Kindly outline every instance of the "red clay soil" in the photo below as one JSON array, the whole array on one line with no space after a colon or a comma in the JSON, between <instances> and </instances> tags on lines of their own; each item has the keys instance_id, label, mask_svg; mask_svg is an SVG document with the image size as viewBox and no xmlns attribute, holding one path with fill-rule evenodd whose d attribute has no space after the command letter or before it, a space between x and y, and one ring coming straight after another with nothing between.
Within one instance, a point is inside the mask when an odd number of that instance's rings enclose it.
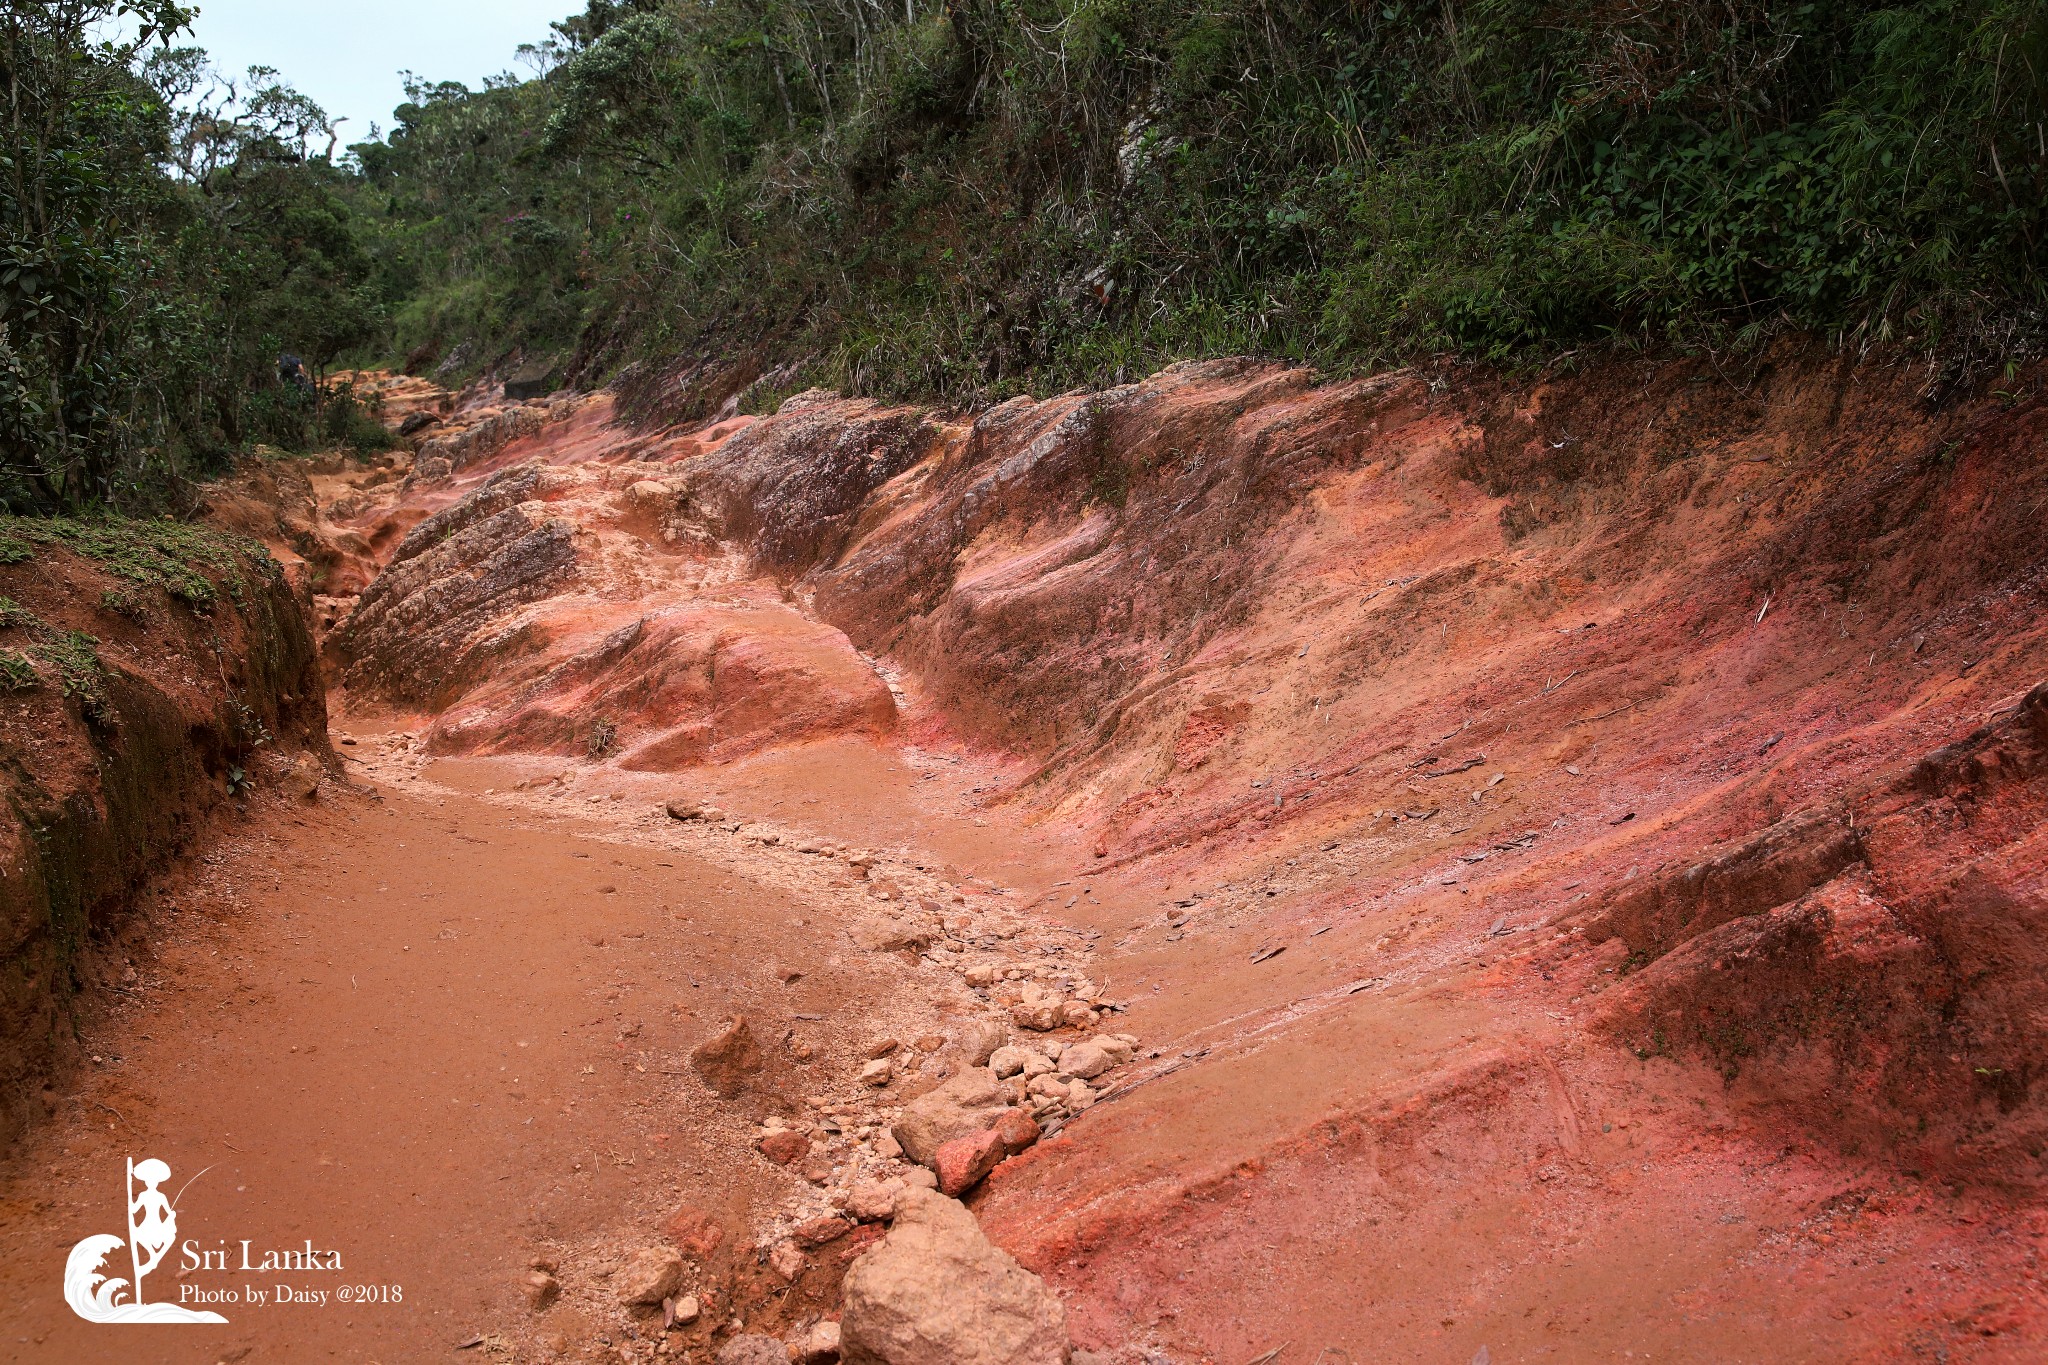
<instances>
[{"instance_id":1,"label":"red clay soil","mask_svg":"<svg viewBox=\"0 0 2048 1365\"><path fill-rule=\"evenodd\" d=\"M728 878L751 877L799 899L702 913L786 964L792 916L856 926L818 1010L755 996L788 1029L819 1020L805 1084L850 1086L873 1035L868 1015L1030 1011L999 971L1069 950L1095 1021L1061 1035L1116 1027L1140 1050L1056 1134L1000 1166L969 1202L995 1237L1066 1300L1075 1343L1120 1361L2037 1360L2047 1350L2039 1061L2048 1017L2048 432L2040 375L1936 406L1909 369L1784 353L1738 376L1700 366L1614 367L1517 387L1468 375L1399 374L1320 386L1308 375L1234 361L1176 367L1143 383L963 417L801 394L776 415L696 430L636 428L605 395L518 406L461 399L409 466L319 476L311 540L362 547L384 569L316 584L345 725L417 736L354 755L357 780L413 795L318 820L361 820L339 888L446 896L502 935L456 1011L415 998L401 1048L362 1051L357 1078L486 1067L523 1022L567 1024L597 974L577 939L616 931L536 819L588 821L622 850L665 840ZM522 1207L541 1201L567 1140L432 1120L446 1194L494 1251L407 1251L435 1304L495 1316L390 1316L304 1339L348 1356L384 1342L498 1333L516 1358L652 1358L639 1319L563 1272L566 1308L532 1315L507 1285L537 1253L595 1267L676 1191L718 1190L758 1269L807 1195L749 1147L732 1114L683 1084L661 1132L701 1125L696 1167L651 1163L559 1206L558 1223L509 1223L496 1167ZM831 1265L811 1263L787 1290L730 1266L711 1277L776 1331L833 1310ZM651 922L635 979L666 1002L734 986ZM314 1179L250 1069L217 1081L284 1179ZM367 1154L431 1085L329 1115L329 1130ZM356 1217L426 1248L459 1215L378 1195ZM397 961L337 919L302 945L336 963ZM288 885L342 825L271 830ZM134 1085L158 1110L189 1034L169 1029ZM32 1160L85 1180L80 1108ZM282 997L298 947L248 954L239 967ZM710 1015L647 1039L648 1060L674 1069ZM387 850L411 826L449 870L443 885ZM916 938L872 938L863 916L921 904ZM550 1045L550 1097L566 1093L581 1043ZM639 1130L610 1112L593 1130L625 1152ZM412 800L489 848L447 845ZM712 872L663 871L693 897Z\"/></svg>"},{"instance_id":2,"label":"red clay soil","mask_svg":"<svg viewBox=\"0 0 2048 1365\"><path fill-rule=\"evenodd\" d=\"M328 761L325 707L310 635L280 567L252 543L186 527L131 541L118 524L78 523L56 532L43 523L10 519L0 534L0 779L6 798L0 817L0 1142L11 1143L57 1101L54 1081L80 1060L74 1026L93 993L121 981L126 941L138 931L126 910L132 896L169 858L201 841L236 789L238 773L286 783L311 784Z\"/></svg>"}]
</instances>

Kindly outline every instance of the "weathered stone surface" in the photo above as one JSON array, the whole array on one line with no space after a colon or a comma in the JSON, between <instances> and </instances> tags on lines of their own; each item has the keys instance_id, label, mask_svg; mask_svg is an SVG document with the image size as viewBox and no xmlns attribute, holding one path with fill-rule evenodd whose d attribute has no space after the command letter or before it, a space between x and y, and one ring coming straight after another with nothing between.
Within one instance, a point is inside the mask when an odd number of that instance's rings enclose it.
<instances>
[{"instance_id":1,"label":"weathered stone surface","mask_svg":"<svg viewBox=\"0 0 2048 1365\"><path fill-rule=\"evenodd\" d=\"M447 705L484 674L502 648L489 626L501 615L553 592L575 571L574 528L565 520L548 516L539 504L509 506L471 524L450 520L462 528L442 538L427 537L412 555L394 561L361 596L354 612L332 639L348 662L344 677L353 693L418 704ZM489 484L471 497L488 501Z\"/></svg>"},{"instance_id":2,"label":"weathered stone surface","mask_svg":"<svg viewBox=\"0 0 2048 1365\"><path fill-rule=\"evenodd\" d=\"M629 1253L613 1281L620 1301L629 1305L655 1305L675 1294L682 1282L683 1262L678 1252L667 1248L649 1247Z\"/></svg>"},{"instance_id":3,"label":"weathered stone surface","mask_svg":"<svg viewBox=\"0 0 2048 1365\"><path fill-rule=\"evenodd\" d=\"M954 1201L936 1193L908 1189L899 1200L895 1224L885 1239L853 1262L842 1286L842 1356L848 1365L1066 1365L1069 1356L1064 1306L1044 1283L987 1240L970 1212Z\"/></svg>"},{"instance_id":4,"label":"weathered stone surface","mask_svg":"<svg viewBox=\"0 0 2048 1365\"><path fill-rule=\"evenodd\" d=\"M718 1348L715 1358L716 1365L789 1365L789 1355L781 1341L773 1337L754 1334L744 1334L730 1338Z\"/></svg>"},{"instance_id":5,"label":"weathered stone surface","mask_svg":"<svg viewBox=\"0 0 2048 1365\"><path fill-rule=\"evenodd\" d=\"M757 1149L771 1161L779 1165L789 1165L808 1155L810 1150L810 1139L803 1134L788 1130L782 1130L764 1135L757 1142Z\"/></svg>"},{"instance_id":6,"label":"weathered stone surface","mask_svg":"<svg viewBox=\"0 0 2048 1365\"><path fill-rule=\"evenodd\" d=\"M891 1130L909 1160L931 1167L941 1144L991 1127L1009 1102L993 1073L982 1067L970 1068L908 1104Z\"/></svg>"},{"instance_id":7,"label":"weathered stone surface","mask_svg":"<svg viewBox=\"0 0 2048 1365\"><path fill-rule=\"evenodd\" d=\"M691 1064L707 1086L720 1097L731 1098L743 1092L751 1078L762 1071L764 1063L761 1051L754 1039L745 1018L741 1016L734 1019L721 1031L697 1047L691 1054Z\"/></svg>"},{"instance_id":8,"label":"weathered stone surface","mask_svg":"<svg viewBox=\"0 0 2048 1365\"><path fill-rule=\"evenodd\" d=\"M934 1165L942 1195L957 1197L979 1183L1009 1154L1000 1134L994 1127L986 1130L951 1140L941 1145L935 1154Z\"/></svg>"}]
</instances>

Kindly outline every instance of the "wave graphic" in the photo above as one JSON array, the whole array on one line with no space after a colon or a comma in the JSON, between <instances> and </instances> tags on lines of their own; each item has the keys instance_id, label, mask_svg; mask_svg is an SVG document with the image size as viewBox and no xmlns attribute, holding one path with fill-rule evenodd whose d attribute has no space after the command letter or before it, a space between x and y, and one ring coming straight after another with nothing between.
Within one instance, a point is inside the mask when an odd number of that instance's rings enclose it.
<instances>
[{"instance_id":1,"label":"wave graphic","mask_svg":"<svg viewBox=\"0 0 2048 1365\"><path fill-rule=\"evenodd\" d=\"M192 1310L171 1303L116 1303L127 1286L127 1279L101 1274L106 1255L125 1244L120 1237L104 1234L87 1237L74 1246L66 1265L64 1292L67 1303L83 1320L100 1323L224 1323L228 1320L216 1312Z\"/></svg>"}]
</instances>

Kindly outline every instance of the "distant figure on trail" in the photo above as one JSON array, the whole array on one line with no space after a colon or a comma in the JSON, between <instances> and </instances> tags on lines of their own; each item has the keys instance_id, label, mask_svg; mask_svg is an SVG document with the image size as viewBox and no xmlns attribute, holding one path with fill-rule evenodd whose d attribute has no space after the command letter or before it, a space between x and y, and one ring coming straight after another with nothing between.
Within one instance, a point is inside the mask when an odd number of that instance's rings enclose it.
<instances>
[{"instance_id":1,"label":"distant figure on trail","mask_svg":"<svg viewBox=\"0 0 2048 1365\"><path fill-rule=\"evenodd\" d=\"M313 388L312 381L305 371L302 359L293 353L282 353L278 360L278 375L280 382L301 392L311 392Z\"/></svg>"}]
</instances>

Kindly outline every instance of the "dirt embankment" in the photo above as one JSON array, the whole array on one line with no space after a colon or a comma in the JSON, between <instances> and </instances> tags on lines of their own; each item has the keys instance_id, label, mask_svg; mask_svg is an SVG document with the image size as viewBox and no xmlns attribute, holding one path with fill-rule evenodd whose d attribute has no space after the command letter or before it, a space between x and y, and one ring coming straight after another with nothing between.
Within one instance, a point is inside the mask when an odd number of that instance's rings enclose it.
<instances>
[{"instance_id":1,"label":"dirt embankment","mask_svg":"<svg viewBox=\"0 0 2048 1365\"><path fill-rule=\"evenodd\" d=\"M1996 1352L2041 1331L2039 1288L2013 1258L2039 1228L2042 867L2042 575L2048 556L2041 375L1934 407L1916 370L1786 353L1734 376L1703 365L1617 366L1528 386L1404 372L1340 385L1248 362L1186 364L1124 389L1008 403L969 420L818 394L700 428L632 427L605 394L536 404L448 403L410 471L333 479L322 513L387 564L365 593L324 600L328 660L357 704L419 711L421 757L554 755L597 784L652 772L715 788L725 766L821 740L954 755L984 816L1075 839L1082 880L1040 905L1104 936L1092 965L1147 1048L1064 1140L1001 1165L976 1205L1001 1240L1065 1291L1083 1344L1227 1357L1285 1338L1539 1344L1571 1329L1548 1314L1562 1274L1710 1305L1666 1326L1739 1355L1767 1342L1711 1305L1739 1305L1848 1356L1920 1341ZM1980 1270L1932 1295L1894 1272L1842 1290L1844 1268L1966 1245ZM1643 1238L1716 1215L1722 1230L1665 1263L1642 1265ZM1005 1007L1001 971L969 988Z\"/></svg>"},{"instance_id":2,"label":"dirt embankment","mask_svg":"<svg viewBox=\"0 0 2048 1365\"><path fill-rule=\"evenodd\" d=\"M46 1109L54 1079L75 1059L77 1014L83 993L132 981L129 938L148 927L128 912L142 882L192 845L210 816L253 782L311 781L303 766L327 756L325 700L308 627L279 566L252 542L199 527L163 522L46 522L9 518L0 524L0 746L7 781L7 812L0 824L0 978L0 1145L12 1143Z\"/></svg>"}]
</instances>

